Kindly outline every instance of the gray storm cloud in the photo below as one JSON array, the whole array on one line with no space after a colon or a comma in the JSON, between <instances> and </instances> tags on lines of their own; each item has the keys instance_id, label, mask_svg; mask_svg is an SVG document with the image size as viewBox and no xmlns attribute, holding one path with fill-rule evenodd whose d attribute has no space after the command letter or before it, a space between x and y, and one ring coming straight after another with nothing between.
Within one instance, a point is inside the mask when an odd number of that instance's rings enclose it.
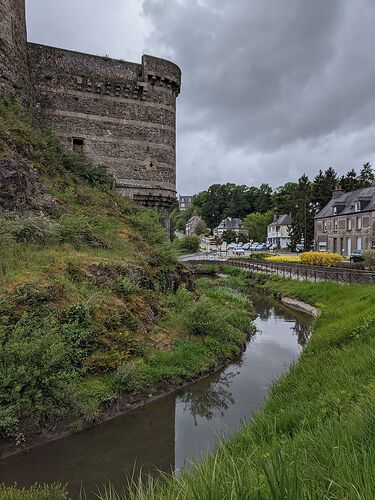
<instances>
[{"instance_id":1,"label":"gray storm cloud","mask_svg":"<svg viewBox=\"0 0 375 500\"><path fill-rule=\"evenodd\" d=\"M374 41L375 3L371 0L358 0L352 3L345 0L196 0L82 0L78 3L71 0L28 0L30 37L35 41L138 61L143 51L174 60L183 70L183 89L178 101L178 190L187 194L196 192L215 182L268 183L274 186L296 178L305 172L311 175L331 165L341 172L373 160L375 151L375 94L373 89L375 78Z\"/></svg>"}]
</instances>

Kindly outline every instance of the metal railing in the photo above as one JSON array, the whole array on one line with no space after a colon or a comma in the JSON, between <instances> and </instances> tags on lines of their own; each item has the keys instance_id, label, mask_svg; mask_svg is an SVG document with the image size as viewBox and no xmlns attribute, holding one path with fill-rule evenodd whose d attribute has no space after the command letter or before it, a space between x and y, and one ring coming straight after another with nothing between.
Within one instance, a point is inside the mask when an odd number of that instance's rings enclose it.
<instances>
[{"instance_id":1,"label":"metal railing","mask_svg":"<svg viewBox=\"0 0 375 500\"><path fill-rule=\"evenodd\" d=\"M211 260L200 260L190 261L189 264L208 264L233 265L233 266L264 274L274 274L291 279L313 281L333 281L337 283L342 283L375 284L375 272L362 270L358 270L342 267L330 267L307 265L295 263L286 263L262 261L253 261L241 259L233 259L229 261Z\"/></svg>"}]
</instances>

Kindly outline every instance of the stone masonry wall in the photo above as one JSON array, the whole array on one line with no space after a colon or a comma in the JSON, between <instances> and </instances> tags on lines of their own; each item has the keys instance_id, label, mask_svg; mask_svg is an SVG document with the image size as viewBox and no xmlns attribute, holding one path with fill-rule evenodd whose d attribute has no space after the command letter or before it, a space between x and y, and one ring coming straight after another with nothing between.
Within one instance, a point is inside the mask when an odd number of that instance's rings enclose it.
<instances>
[{"instance_id":1,"label":"stone masonry wall","mask_svg":"<svg viewBox=\"0 0 375 500\"><path fill-rule=\"evenodd\" d=\"M29 73L27 60L26 39L25 4L24 0L0 0L0 97L7 95L17 95L21 97L25 100L29 93Z\"/></svg>"},{"instance_id":2,"label":"stone masonry wall","mask_svg":"<svg viewBox=\"0 0 375 500\"><path fill-rule=\"evenodd\" d=\"M91 157L95 163L104 165L113 173L120 193L133 198L143 204L163 211L175 200L176 180L175 131L176 108L176 98L179 92L181 74L179 68L171 62L146 55L142 56L142 63L138 64L33 44L28 44L28 52L32 82L36 95L36 103L46 120L59 135L67 148L73 148L73 140L84 143L82 147L84 153Z\"/></svg>"}]
</instances>

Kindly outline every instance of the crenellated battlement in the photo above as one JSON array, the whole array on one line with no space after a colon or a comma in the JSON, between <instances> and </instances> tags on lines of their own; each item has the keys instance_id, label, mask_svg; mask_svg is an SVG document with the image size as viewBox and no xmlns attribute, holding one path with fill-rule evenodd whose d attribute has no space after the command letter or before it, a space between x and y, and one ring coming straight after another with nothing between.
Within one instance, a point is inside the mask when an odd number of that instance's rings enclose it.
<instances>
[{"instance_id":1,"label":"crenellated battlement","mask_svg":"<svg viewBox=\"0 0 375 500\"><path fill-rule=\"evenodd\" d=\"M11 93L28 95L31 87L33 103L45 121L53 128L67 148L78 151L90 157L94 163L106 166L115 177L119 191L145 205L165 212L174 201L176 190L176 162L175 145L176 99L180 92L181 72L178 66L169 61L144 54L140 64L26 42L26 32L24 0L0 0L0 96Z\"/></svg>"}]
</instances>

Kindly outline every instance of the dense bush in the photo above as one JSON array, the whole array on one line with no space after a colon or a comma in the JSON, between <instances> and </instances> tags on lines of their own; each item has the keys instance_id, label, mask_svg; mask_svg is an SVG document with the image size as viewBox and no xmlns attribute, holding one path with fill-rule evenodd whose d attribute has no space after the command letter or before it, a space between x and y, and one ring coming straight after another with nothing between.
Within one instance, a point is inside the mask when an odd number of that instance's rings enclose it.
<instances>
[{"instance_id":1,"label":"dense bush","mask_svg":"<svg viewBox=\"0 0 375 500\"><path fill-rule=\"evenodd\" d=\"M364 261L367 268L368 267L370 269L375 269L375 250L373 249L369 250L367 250L363 252Z\"/></svg>"},{"instance_id":2,"label":"dense bush","mask_svg":"<svg viewBox=\"0 0 375 500\"><path fill-rule=\"evenodd\" d=\"M112 188L115 183L113 176L109 173L105 167L100 165L99 166L93 165L91 161L84 156L71 152L63 151L59 151L62 158L62 163L63 167L88 184L95 187L104 188Z\"/></svg>"},{"instance_id":3,"label":"dense bush","mask_svg":"<svg viewBox=\"0 0 375 500\"><path fill-rule=\"evenodd\" d=\"M179 254L186 254L195 253L199 252L200 244L200 239L196 236L186 236L184 237L175 239L173 243L174 248L176 249Z\"/></svg>"},{"instance_id":4,"label":"dense bush","mask_svg":"<svg viewBox=\"0 0 375 500\"><path fill-rule=\"evenodd\" d=\"M95 234L93 224L92 218L79 214L73 215L65 215L61 217L59 221L61 229L60 228L59 238L60 242L72 244L75 248L79 248L85 245L93 247L106 247L109 245L103 239Z\"/></svg>"},{"instance_id":5,"label":"dense bush","mask_svg":"<svg viewBox=\"0 0 375 500\"><path fill-rule=\"evenodd\" d=\"M47 485L35 485L28 489L24 488L19 490L16 486L6 486L0 484L0 490L1 500L70 500L70 496L67 491L66 487L59 484Z\"/></svg>"},{"instance_id":6,"label":"dense bush","mask_svg":"<svg viewBox=\"0 0 375 500\"><path fill-rule=\"evenodd\" d=\"M48 244L57 239L60 231L60 225L46 216L30 214L24 216L10 215L0 217L0 239L6 239L24 243L34 243L40 245Z\"/></svg>"},{"instance_id":7,"label":"dense bush","mask_svg":"<svg viewBox=\"0 0 375 500\"><path fill-rule=\"evenodd\" d=\"M331 266L338 265L342 262L342 255L333 253L315 252L303 252L300 257L301 263L309 265L317 265L329 267Z\"/></svg>"},{"instance_id":8,"label":"dense bush","mask_svg":"<svg viewBox=\"0 0 375 500\"><path fill-rule=\"evenodd\" d=\"M10 336L8 329L0 326L0 434L7 435L15 433L23 421L31 421L38 425L48 414L49 419L59 418L69 412L70 400L70 388L75 377L62 337L57 334L57 325L53 317L42 319L25 314L13 329Z\"/></svg>"}]
</instances>

